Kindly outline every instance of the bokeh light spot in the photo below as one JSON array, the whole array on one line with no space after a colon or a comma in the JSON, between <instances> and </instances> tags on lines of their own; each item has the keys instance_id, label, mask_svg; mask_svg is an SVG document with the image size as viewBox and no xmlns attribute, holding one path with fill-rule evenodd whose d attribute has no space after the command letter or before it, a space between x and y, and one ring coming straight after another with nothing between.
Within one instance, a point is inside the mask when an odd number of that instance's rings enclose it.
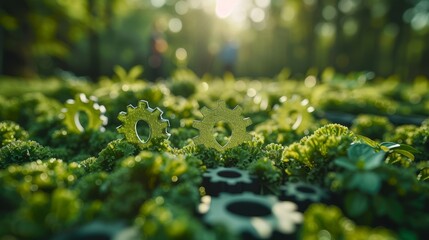
<instances>
[{"instance_id":1,"label":"bokeh light spot","mask_svg":"<svg viewBox=\"0 0 429 240\"><path fill-rule=\"evenodd\" d=\"M183 48L178 48L175 53L176 57L179 61L185 61L187 58L187 51Z\"/></svg>"},{"instance_id":2,"label":"bokeh light spot","mask_svg":"<svg viewBox=\"0 0 429 240\"><path fill-rule=\"evenodd\" d=\"M328 5L324 7L322 11L322 15L324 19L329 21L335 19L336 15L337 17L337 12L336 8L331 5Z\"/></svg>"},{"instance_id":3,"label":"bokeh light spot","mask_svg":"<svg viewBox=\"0 0 429 240\"><path fill-rule=\"evenodd\" d=\"M184 15L188 12L189 8L188 3L184 1L178 1L175 5L175 9L176 13L180 15Z\"/></svg>"},{"instance_id":4,"label":"bokeh light spot","mask_svg":"<svg viewBox=\"0 0 429 240\"><path fill-rule=\"evenodd\" d=\"M165 0L151 0L151 3L154 7L159 8L163 6L166 2Z\"/></svg>"},{"instance_id":5,"label":"bokeh light spot","mask_svg":"<svg viewBox=\"0 0 429 240\"><path fill-rule=\"evenodd\" d=\"M271 0L255 0L256 7L257 6L261 8L266 8L271 4Z\"/></svg>"},{"instance_id":6,"label":"bokeh light spot","mask_svg":"<svg viewBox=\"0 0 429 240\"><path fill-rule=\"evenodd\" d=\"M239 2L239 0L217 0L216 3L216 15L220 18L226 18L231 15L231 14L235 9L237 6Z\"/></svg>"},{"instance_id":7,"label":"bokeh light spot","mask_svg":"<svg viewBox=\"0 0 429 240\"><path fill-rule=\"evenodd\" d=\"M305 86L309 88L311 88L315 86L317 82L317 80L315 76L309 75L311 76L307 76L304 81Z\"/></svg>"},{"instance_id":8,"label":"bokeh light spot","mask_svg":"<svg viewBox=\"0 0 429 240\"><path fill-rule=\"evenodd\" d=\"M181 31L182 29L182 21L180 19L176 18L171 18L173 19L170 19L168 26L169 26L169 30L172 32L177 33Z\"/></svg>"},{"instance_id":9,"label":"bokeh light spot","mask_svg":"<svg viewBox=\"0 0 429 240\"><path fill-rule=\"evenodd\" d=\"M250 13L250 18L252 21L256 23L261 22L265 19L265 11L263 9L259 8L253 8Z\"/></svg>"}]
</instances>

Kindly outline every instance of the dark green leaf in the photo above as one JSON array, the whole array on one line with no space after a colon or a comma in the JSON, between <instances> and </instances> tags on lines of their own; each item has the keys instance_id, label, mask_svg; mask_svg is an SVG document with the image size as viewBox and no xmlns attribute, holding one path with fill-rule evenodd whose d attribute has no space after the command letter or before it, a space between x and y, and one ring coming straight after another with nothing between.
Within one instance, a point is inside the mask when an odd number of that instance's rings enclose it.
<instances>
[{"instance_id":1,"label":"dark green leaf","mask_svg":"<svg viewBox=\"0 0 429 240\"><path fill-rule=\"evenodd\" d=\"M360 180L359 189L364 192L369 194L373 194L378 193L379 189L380 191L381 183L381 178L376 173L372 172L363 172L365 173L360 173Z\"/></svg>"},{"instance_id":2,"label":"dark green leaf","mask_svg":"<svg viewBox=\"0 0 429 240\"><path fill-rule=\"evenodd\" d=\"M362 144L358 143L350 146L348 150L348 154L349 158L354 159L358 159L359 157L366 156L371 156L375 151L372 147L366 144Z\"/></svg>"},{"instance_id":3,"label":"dark green leaf","mask_svg":"<svg viewBox=\"0 0 429 240\"><path fill-rule=\"evenodd\" d=\"M385 152L381 151L374 154L373 154L365 159L366 161L365 165L365 169L370 170L368 169L373 169L379 166L383 162L385 154Z\"/></svg>"},{"instance_id":4,"label":"dark green leaf","mask_svg":"<svg viewBox=\"0 0 429 240\"><path fill-rule=\"evenodd\" d=\"M352 161L345 157L340 157L334 160L335 164L339 166L347 169L348 170L355 170L356 168L355 164Z\"/></svg>"},{"instance_id":5,"label":"dark green leaf","mask_svg":"<svg viewBox=\"0 0 429 240\"><path fill-rule=\"evenodd\" d=\"M351 192L346 195L345 200L345 207L348 214L352 217L356 217L361 215L367 210L368 206L368 198L365 194L358 192Z\"/></svg>"}]
</instances>

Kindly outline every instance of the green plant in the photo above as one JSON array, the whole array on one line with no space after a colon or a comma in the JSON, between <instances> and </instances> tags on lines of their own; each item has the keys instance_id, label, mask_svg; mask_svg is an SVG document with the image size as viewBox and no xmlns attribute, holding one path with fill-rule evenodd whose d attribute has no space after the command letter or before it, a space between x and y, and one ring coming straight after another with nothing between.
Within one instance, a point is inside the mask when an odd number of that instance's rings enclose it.
<instances>
[{"instance_id":1,"label":"green plant","mask_svg":"<svg viewBox=\"0 0 429 240\"><path fill-rule=\"evenodd\" d=\"M282 155L282 159L285 164L287 174L291 177L307 180L311 182L322 183L327 173L333 169L332 161L339 156L345 155L348 148L355 138L353 133L348 130L347 127L337 124L328 124L316 130L312 135L302 138L300 141L285 147Z\"/></svg>"},{"instance_id":2,"label":"green plant","mask_svg":"<svg viewBox=\"0 0 429 240\"><path fill-rule=\"evenodd\" d=\"M381 228L371 228L364 226L358 226L351 220L344 216L341 210L335 206L329 206L322 204L316 203L311 205L306 211L304 215L304 222L300 234L300 238L305 239L321 239L325 238L338 239L366 239L373 238L391 240L396 239L396 236L389 230Z\"/></svg>"},{"instance_id":3,"label":"green plant","mask_svg":"<svg viewBox=\"0 0 429 240\"><path fill-rule=\"evenodd\" d=\"M19 140L23 141L27 140L29 136L28 133L17 124L13 122L9 121L2 121L4 122L0 122L0 149L4 146L17 140Z\"/></svg>"}]
</instances>

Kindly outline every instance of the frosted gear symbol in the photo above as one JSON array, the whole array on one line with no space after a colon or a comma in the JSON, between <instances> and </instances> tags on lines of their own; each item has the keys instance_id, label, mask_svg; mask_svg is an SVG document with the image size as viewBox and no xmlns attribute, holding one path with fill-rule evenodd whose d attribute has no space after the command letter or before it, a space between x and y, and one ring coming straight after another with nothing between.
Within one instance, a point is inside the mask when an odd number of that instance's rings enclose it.
<instances>
[{"instance_id":1,"label":"frosted gear symbol","mask_svg":"<svg viewBox=\"0 0 429 240\"><path fill-rule=\"evenodd\" d=\"M204 177L208 177L210 181L210 182L214 183L221 182L225 183L229 185L235 185L239 183L251 183L252 181L250 177L250 175L248 171L241 170L237 168L236 168L217 167L219 168L212 169L208 169L203 175Z\"/></svg>"},{"instance_id":2,"label":"frosted gear symbol","mask_svg":"<svg viewBox=\"0 0 429 240\"><path fill-rule=\"evenodd\" d=\"M289 182L280 187L280 189L284 192L285 196L288 196L298 201L303 201L320 202L328 197L327 191L323 189L314 185L308 184L309 183L300 182L292 183L294 182Z\"/></svg>"},{"instance_id":3,"label":"frosted gear symbol","mask_svg":"<svg viewBox=\"0 0 429 240\"><path fill-rule=\"evenodd\" d=\"M209 169L203 174L203 186L206 190L206 194L213 196L217 196L220 192L237 193L241 193L247 191L257 191L258 187L254 184L248 171L237 169L239 168L235 168L217 167L219 168Z\"/></svg>"},{"instance_id":4,"label":"frosted gear symbol","mask_svg":"<svg viewBox=\"0 0 429 240\"><path fill-rule=\"evenodd\" d=\"M225 150L239 145L245 141L249 141L252 139L251 135L246 132L246 128L251 124L251 120L248 118L244 118L241 116L242 108L238 106L232 110L228 109L224 101L218 101L218 105L216 109L211 110L205 107L200 110L203 115L202 121L194 121L193 127L199 130L199 136L195 137L194 140L195 144L202 144L209 148L213 148L221 152ZM223 121L230 126L231 130L231 135L229 141L223 146L217 142L214 136L214 128L215 124L222 121Z\"/></svg>"},{"instance_id":5,"label":"frosted gear symbol","mask_svg":"<svg viewBox=\"0 0 429 240\"><path fill-rule=\"evenodd\" d=\"M127 141L138 145L140 149L144 149L152 145L153 139L168 139L170 135L166 129L169 125L169 121L162 118L162 111L158 108L153 109L149 107L148 102L144 100L140 100L137 107L130 105L127 106L127 112L119 112L118 119L124 124L116 128L118 132L124 135ZM136 129L138 121L142 121L146 122L150 129L149 138L145 141L141 140Z\"/></svg>"},{"instance_id":6,"label":"frosted gear symbol","mask_svg":"<svg viewBox=\"0 0 429 240\"><path fill-rule=\"evenodd\" d=\"M237 234L250 234L253 238L262 239L266 239L271 237L275 230L283 234L291 234L295 232L297 225L303 221L303 214L297 211L297 207L295 203L286 201L282 202L278 201L276 197L272 196L262 196L246 192L242 194L232 194L222 193L219 197L215 198L203 197L202 202L199 208L207 211L202 220L211 225L222 224L231 231Z\"/></svg>"},{"instance_id":7,"label":"frosted gear symbol","mask_svg":"<svg viewBox=\"0 0 429 240\"><path fill-rule=\"evenodd\" d=\"M108 119L104 114L106 110L104 106L97 103L97 98L93 96L89 96L89 100L85 94L81 93L82 94L76 95L75 99L71 99L67 100L60 116L63 120L64 124L70 132L77 133L81 133L90 130L96 130L105 131L103 126L107 124ZM79 119L79 114L82 112L87 115L87 124L85 129Z\"/></svg>"},{"instance_id":8,"label":"frosted gear symbol","mask_svg":"<svg viewBox=\"0 0 429 240\"><path fill-rule=\"evenodd\" d=\"M281 127L298 131L299 132L303 132L311 127L313 121L313 117L310 113L314 111L314 107L310 106L308 99L302 99L298 95L294 95L289 99L284 96L280 98L281 105L276 108L272 116L273 120Z\"/></svg>"}]
</instances>

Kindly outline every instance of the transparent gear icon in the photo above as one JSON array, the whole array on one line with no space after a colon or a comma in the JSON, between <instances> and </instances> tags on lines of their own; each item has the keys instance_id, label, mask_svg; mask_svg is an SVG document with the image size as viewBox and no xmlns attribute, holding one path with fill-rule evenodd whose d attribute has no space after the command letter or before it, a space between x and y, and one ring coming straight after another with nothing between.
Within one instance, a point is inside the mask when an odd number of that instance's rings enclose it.
<instances>
[{"instance_id":1,"label":"transparent gear icon","mask_svg":"<svg viewBox=\"0 0 429 240\"><path fill-rule=\"evenodd\" d=\"M301 201L320 202L328 198L328 196L327 191L317 186L303 182L289 182L280 187L280 189L285 192L284 193L286 197L288 197L292 198L297 201Z\"/></svg>"},{"instance_id":2,"label":"transparent gear icon","mask_svg":"<svg viewBox=\"0 0 429 240\"><path fill-rule=\"evenodd\" d=\"M222 192L235 193L239 193L243 192L248 191L256 192L258 190L257 186L254 182L249 172L245 170L241 170L237 168L216 167L218 168L208 169L203 175L203 185L208 195L215 196Z\"/></svg>"},{"instance_id":3,"label":"transparent gear icon","mask_svg":"<svg viewBox=\"0 0 429 240\"><path fill-rule=\"evenodd\" d=\"M125 136L126 140L129 142L137 144L141 149L145 149L152 145L154 139L168 139L170 135L167 131L167 127L169 127L169 121L162 118L162 111L158 108L153 109L149 107L148 102L144 100L140 100L137 107L131 106L133 105L128 105L127 112L119 112L118 119L123 123L121 126L117 127L117 131ZM144 141L140 138L136 128L139 121L145 121L150 128L148 140Z\"/></svg>"},{"instance_id":4,"label":"transparent gear icon","mask_svg":"<svg viewBox=\"0 0 429 240\"><path fill-rule=\"evenodd\" d=\"M81 133L90 130L97 130L104 131L104 126L107 124L108 120L104 114L106 110L104 106L97 103L97 98L93 96L88 97L82 93L77 95L76 95L75 99L70 99L66 101L65 106L62 110L60 116L63 120L64 124L70 132ZM79 119L79 114L83 113L87 115L87 123L85 128L82 124Z\"/></svg>"},{"instance_id":5,"label":"transparent gear icon","mask_svg":"<svg viewBox=\"0 0 429 240\"><path fill-rule=\"evenodd\" d=\"M210 182L215 183L220 182L225 183L229 185L235 185L241 183L251 183L252 181L250 177L250 175L248 171L241 170L237 168L236 168L217 167L219 168L210 169L206 169L208 170L203 174L204 177L208 177Z\"/></svg>"},{"instance_id":6,"label":"transparent gear icon","mask_svg":"<svg viewBox=\"0 0 429 240\"><path fill-rule=\"evenodd\" d=\"M237 106L232 110L227 107L224 101L218 101L218 105L216 109L211 110L205 107L200 110L203 115L203 119L200 121L194 121L193 127L199 130L199 135L193 139L195 144L202 144L209 148L213 148L221 152L225 151L227 149L237 146L246 141L250 141L252 139L251 135L247 133L246 128L252 123L250 118L243 118L241 115L243 111L241 107ZM214 136L214 128L215 124L222 121L229 125L231 129L231 135L229 141L224 145L219 144Z\"/></svg>"},{"instance_id":7,"label":"transparent gear icon","mask_svg":"<svg viewBox=\"0 0 429 240\"><path fill-rule=\"evenodd\" d=\"M202 219L209 225L224 224L230 231L239 234L250 234L252 238L261 239L265 239L270 238L275 231L285 234L293 234L296 230L298 224L302 223L303 219L303 214L297 211L297 207L295 203L289 202L279 202L275 196L264 196L246 192L242 194L234 194L222 193L218 198L210 198L206 196L199 208L207 211Z\"/></svg>"},{"instance_id":8,"label":"transparent gear icon","mask_svg":"<svg viewBox=\"0 0 429 240\"><path fill-rule=\"evenodd\" d=\"M303 132L309 129L313 123L314 118L311 113L314 111L314 107L310 106L308 99L302 99L299 95L294 95L289 99L285 96L280 98L281 105L276 107L274 112L271 118L282 128L295 130L298 132Z\"/></svg>"}]
</instances>

